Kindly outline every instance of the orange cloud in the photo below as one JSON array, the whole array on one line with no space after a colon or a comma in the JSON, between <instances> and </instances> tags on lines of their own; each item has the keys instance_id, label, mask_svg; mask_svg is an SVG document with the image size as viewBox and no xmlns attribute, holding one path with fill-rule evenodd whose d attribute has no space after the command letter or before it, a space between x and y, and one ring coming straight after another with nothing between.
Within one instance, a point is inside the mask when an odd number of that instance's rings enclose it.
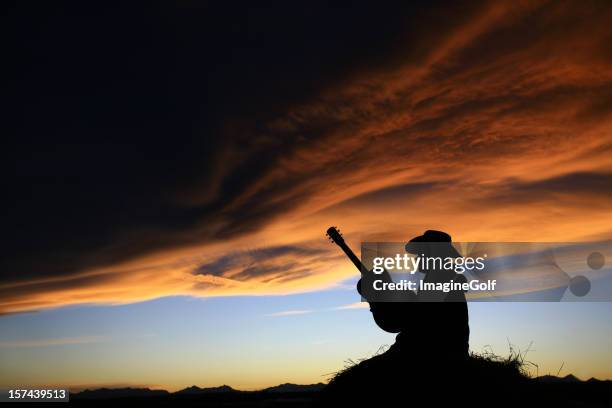
<instances>
[{"instance_id":1,"label":"orange cloud","mask_svg":"<svg viewBox=\"0 0 612 408\"><path fill-rule=\"evenodd\" d=\"M99 252L104 262L83 263L70 272L36 278L4 280L0 285L0 312L7 313L81 303L124 303L177 294L200 296L289 293L329 287L354 274L353 267L322 239L328 225L340 225L356 250L361 239L406 240L428 228L447 230L456 240L563 241L609 237L612 215L608 205L612 183L612 58L609 50L611 10L594 3L521 2L511 7L493 1L489 5L465 13L446 25L417 25L395 50L387 65L360 69L341 81L296 104L272 110L265 121L248 117L229 119L222 135L228 141L214 166L214 181L179 194L176 204L196 213L219 197L222 204L180 232L168 232L161 244L158 232L134 231L117 238L117 244ZM221 192L224 178L230 178L241 164L253 174L232 195ZM112 257L121 250L131 256Z\"/></svg>"}]
</instances>

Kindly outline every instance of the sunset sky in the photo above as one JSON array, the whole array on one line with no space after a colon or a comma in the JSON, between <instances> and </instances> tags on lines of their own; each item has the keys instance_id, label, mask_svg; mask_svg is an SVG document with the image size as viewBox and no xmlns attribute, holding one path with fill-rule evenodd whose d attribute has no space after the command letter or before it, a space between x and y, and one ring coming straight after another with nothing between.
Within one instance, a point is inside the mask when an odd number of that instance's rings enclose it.
<instances>
[{"instance_id":1,"label":"sunset sky","mask_svg":"<svg viewBox=\"0 0 612 408\"><path fill-rule=\"evenodd\" d=\"M323 236L328 225L338 225L355 250L362 241L406 241L430 228L449 232L455 241L559 242L612 239L612 7L604 1L423 2L373 9L372 3L336 8L290 2L280 6L230 8L192 0L140 9L44 6L38 9L15 5L8 34L13 41L9 90L8 139L2 153L4 201L1 215L5 241L0 270L0 386L64 385L73 387L135 385L176 389L194 384L252 389L286 382L309 383L323 381L350 359L366 357L394 338L376 327L355 292L355 267ZM538 373L568 374L612 379L612 304L604 303L470 304L471 350L507 353L509 342L524 350L533 342L527 359L539 365Z\"/></svg>"}]
</instances>

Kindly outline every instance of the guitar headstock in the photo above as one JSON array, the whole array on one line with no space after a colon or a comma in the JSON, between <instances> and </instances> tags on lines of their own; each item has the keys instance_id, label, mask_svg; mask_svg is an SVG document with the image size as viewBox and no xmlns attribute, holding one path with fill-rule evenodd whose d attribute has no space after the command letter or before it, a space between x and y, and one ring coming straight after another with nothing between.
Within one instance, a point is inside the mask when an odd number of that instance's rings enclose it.
<instances>
[{"instance_id":1,"label":"guitar headstock","mask_svg":"<svg viewBox=\"0 0 612 408\"><path fill-rule=\"evenodd\" d=\"M344 244L344 239L338 228L334 226L327 229L326 235L330 240L330 242L338 244Z\"/></svg>"}]
</instances>

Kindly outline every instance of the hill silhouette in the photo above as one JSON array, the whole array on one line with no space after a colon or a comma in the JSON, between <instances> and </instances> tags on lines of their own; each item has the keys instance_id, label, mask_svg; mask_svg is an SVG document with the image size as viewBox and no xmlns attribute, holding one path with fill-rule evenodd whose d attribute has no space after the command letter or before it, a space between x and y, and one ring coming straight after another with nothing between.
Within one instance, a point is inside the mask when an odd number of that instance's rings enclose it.
<instances>
[{"instance_id":1,"label":"hill silhouette","mask_svg":"<svg viewBox=\"0 0 612 408\"><path fill-rule=\"evenodd\" d=\"M103 388L91 390L87 389L78 393L72 394L71 392L71 398L76 397L80 399L101 399L124 398L131 398L154 397L166 396L170 394L167 390L152 390L148 388L135 388L127 387L125 388Z\"/></svg>"},{"instance_id":2,"label":"hill silhouette","mask_svg":"<svg viewBox=\"0 0 612 408\"><path fill-rule=\"evenodd\" d=\"M495 359L473 355L470 375L482 370L481 374L488 373L491 377L483 383L471 377L464 397L449 399L444 394L452 395L459 385L465 385L466 381L457 378L454 385L438 391L425 400L418 394L436 391L431 378L419 376L413 384L409 381L399 388L397 383L386 381L383 389L378 390L372 387L377 383L368 381L362 389L353 388L350 394L356 396L359 402L352 398L341 398L341 403L354 403L361 406L373 401L376 406L408 405L408 402L423 402L428 401L437 406L441 402L453 402L456 406L466 398L471 398L470 406L517 406L521 407L542 406L567 407L604 407L612 404L612 381L591 378L584 382L571 374L564 377L546 375L529 379L520 370L517 358ZM286 383L256 391L244 391L235 389L227 385L216 387L201 388L195 385L172 393L165 390L153 390L146 388L104 388L71 393L72 403L107 407L109 403L144 404L151 406L164 405L244 407L302 407L331 405L338 402L330 394L338 396L338 386L351 377L351 381L363 373L364 367L371 367L375 362L364 360L347 368L335 376L328 385L322 383L302 385ZM388 394L403 398L389 399Z\"/></svg>"},{"instance_id":3,"label":"hill silhouette","mask_svg":"<svg viewBox=\"0 0 612 408\"><path fill-rule=\"evenodd\" d=\"M217 387L201 388L194 385L181 390L179 390L173 394L180 395L191 395L211 393L240 392L227 385L224 385Z\"/></svg>"},{"instance_id":4,"label":"hill silhouette","mask_svg":"<svg viewBox=\"0 0 612 408\"><path fill-rule=\"evenodd\" d=\"M505 358L489 354L482 355L472 354L464 361L447 361L434 355L427 358L419 357L418 351L413 361L397 360L393 354L386 352L356 363L351 363L332 378L328 385L315 399L315 406L329 407L347 404L382 406L400 406L415 405L488 407L492 406L515 407L547 406L562 407L595 407L612 406L612 381L592 378L584 382L572 374L562 377L548 375L532 378L526 373L526 364L520 354L512 354Z\"/></svg>"},{"instance_id":5,"label":"hill silhouette","mask_svg":"<svg viewBox=\"0 0 612 408\"><path fill-rule=\"evenodd\" d=\"M263 390L264 392L285 393L308 392L317 392L322 390L325 388L325 384L321 383L305 385L301 385L289 383L285 383L277 386L267 388Z\"/></svg>"},{"instance_id":6,"label":"hill silhouette","mask_svg":"<svg viewBox=\"0 0 612 408\"><path fill-rule=\"evenodd\" d=\"M127 404L154 406L161 405L199 406L214 407L218 406L231 407L248 407L252 406L265 407L304 407L311 406L316 397L326 385L324 383L308 384L304 385L300 384L285 383L255 391L244 391L235 389L227 385L216 387L201 388L195 385L171 393L165 390L153 390L146 388L120 388L114 389L104 388L71 393L70 398L72 403L97 406L106 406L110 403Z\"/></svg>"},{"instance_id":7,"label":"hill silhouette","mask_svg":"<svg viewBox=\"0 0 612 408\"><path fill-rule=\"evenodd\" d=\"M581 382L581 380L575 376L571 374L568 374L568 375L564 377L560 377L551 375L544 375L536 378L536 380L540 381L541 382L555 382L559 383L560 382L571 382L569 383ZM600 380L595 380L598 381Z\"/></svg>"}]
</instances>

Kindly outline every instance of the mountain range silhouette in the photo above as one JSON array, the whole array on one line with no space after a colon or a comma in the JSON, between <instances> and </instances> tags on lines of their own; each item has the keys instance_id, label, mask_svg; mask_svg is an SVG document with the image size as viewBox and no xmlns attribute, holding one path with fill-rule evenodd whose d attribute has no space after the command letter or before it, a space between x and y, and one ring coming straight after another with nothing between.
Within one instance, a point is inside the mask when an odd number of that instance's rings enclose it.
<instances>
[{"instance_id":1,"label":"mountain range silhouette","mask_svg":"<svg viewBox=\"0 0 612 408\"><path fill-rule=\"evenodd\" d=\"M231 393L238 394L275 393L315 393L320 391L325 387L325 383L307 384L303 385L290 383L286 383L254 391L248 391L238 390L227 385L223 385L216 387L210 387L202 388L195 385L173 392L163 390L144 388L134 388L130 387L120 388L111 388L87 389L80 392L71 393L71 399L101 399L124 398L156 397L165 396L189 396Z\"/></svg>"},{"instance_id":2,"label":"mountain range silhouette","mask_svg":"<svg viewBox=\"0 0 612 408\"><path fill-rule=\"evenodd\" d=\"M70 395L71 402L97 406L106 406L110 403L122 403L156 405L169 405L243 407L255 406L272 407L305 407L319 405L319 397L325 392L326 384L320 383L303 385L299 384L286 383L254 391L238 390L228 385L223 385L216 387L199 387L195 385L173 392L165 390L144 388L113 388L87 389ZM594 407L609 406L612 401L612 381L593 378L582 380L570 374L563 377L545 375L530 379L526 385L515 389L517 394L521 394L524 399L522 406L536 406L545 401L551 406L560 407ZM496 405L506 406L503 402ZM502 400L508 396L501 395Z\"/></svg>"}]
</instances>

